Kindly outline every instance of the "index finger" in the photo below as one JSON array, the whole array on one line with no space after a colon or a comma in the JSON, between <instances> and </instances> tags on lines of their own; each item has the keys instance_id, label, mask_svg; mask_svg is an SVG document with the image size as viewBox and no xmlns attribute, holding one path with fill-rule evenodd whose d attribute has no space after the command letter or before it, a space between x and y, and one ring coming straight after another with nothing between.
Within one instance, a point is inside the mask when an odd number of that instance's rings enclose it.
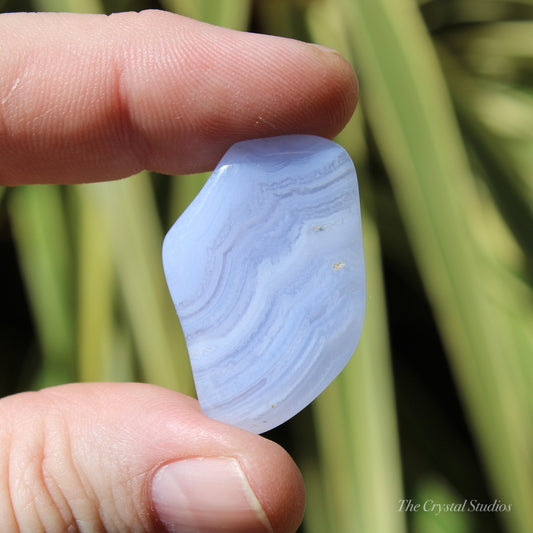
<instances>
[{"instance_id":1,"label":"index finger","mask_svg":"<svg viewBox=\"0 0 533 533\"><path fill-rule=\"evenodd\" d=\"M234 31L213 26L166 12L149 11L111 15L41 14L0 14L0 184L97 181L125 177L144 169L172 174L196 172L213 168L230 144L244 139L292 133L306 133L332 137L342 129L352 114L357 100L357 82L351 66L336 52L289 39Z\"/></svg>"}]
</instances>

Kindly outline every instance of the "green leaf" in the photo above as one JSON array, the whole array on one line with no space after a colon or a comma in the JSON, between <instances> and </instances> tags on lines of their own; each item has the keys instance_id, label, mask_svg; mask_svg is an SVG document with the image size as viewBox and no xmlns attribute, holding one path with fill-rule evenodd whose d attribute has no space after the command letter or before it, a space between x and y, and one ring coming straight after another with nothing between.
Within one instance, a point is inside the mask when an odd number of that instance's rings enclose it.
<instances>
[{"instance_id":1,"label":"green leaf","mask_svg":"<svg viewBox=\"0 0 533 533\"><path fill-rule=\"evenodd\" d=\"M474 531L470 502L476 500L468 500L456 493L444 480L437 478L426 478L421 481L416 488L416 495L413 501L414 505L418 504L420 506L417 511L411 511L414 533L470 533Z\"/></svg>"},{"instance_id":2,"label":"green leaf","mask_svg":"<svg viewBox=\"0 0 533 533\"><path fill-rule=\"evenodd\" d=\"M69 189L75 215L78 272L77 281L78 343L77 351L80 381L133 381L135 377L135 364L130 337L126 332L124 321L115 312L118 293L110 230L111 221L103 203L99 201L96 189L103 186L99 184L73 187Z\"/></svg>"},{"instance_id":3,"label":"green leaf","mask_svg":"<svg viewBox=\"0 0 533 533\"><path fill-rule=\"evenodd\" d=\"M510 351L509 337L514 333L507 322L498 320L497 309L483 289L502 282L482 266L485 260L470 228L473 221L468 217L479 205L474 179L467 158L437 56L415 5L407 0L339 0L347 22L351 25L355 56L360 66L365 109L385 165L391 178L396 196L454 373L491 478L493 491L499 497L513 503L513 512L504 517L513 531L527 532L533 530L533 515L529 503L533 497L533 483L528 473L532 465L531 438L529 403L517 392L514 369L526 354Z\"/></svg>"},{"instance_id":4,"label":"green leaf","mask_svg":"<svg viewBox=\"0 0 533 533\"><path fill-rule=\"evenodd\" d=\"M97 201L105 211L113 261L117 274L117 280L123 300L123 312L130 324L132 334L139 357L142 376L148 382L189 393L193 392L192 376L184 339L165 283L161 260L161 247L163 234L149 174L143 172L126 180L92 185Z\"/></svg>"},{"instance_id":5,"label":"green leaf","mask_svg":"<svg viewBox=\"0 0 533 533\"><path fill-rule=\"evenodd\" d=\"M248 0L164 0L163 5L167 9L191 18L220 26L238 30L243 30L247 29L251 8L251 2Z\"/></svg>"},{"instance_id":6,"label":"green leaf","mask_svg":"<svg viewBox=\"0 0 533 533\"><path fill-rule=\"evenodd\" d=\"M403 532L407 530L404 517L397 514L397 504L403 493L399 446L388 338L388 326L382 274L380 240L375 220L374 197L367 165L368 157L364 135L363 115L359 110L337 139L350 152L357 170L362 204L362 217L367 283L367 307L362 337L353 358L338 378L315 403L317 431L325 465L323 476L328 482L329 504L334 510L330 531L347 531ZM307 17L311 34L316 42L337 49L347 58L351 58L349 31L335 2L315 2L309 6Z\"/></svg>"},{"instance_id":7,"label":"green leaf","mask_svg":"<svg viewBox=\"0 0 533 533\"><path fill-rule=\"evenodd\" d=\"M72 356L74 352L75 338L74 334L72 290L72 260L69 237L66 231L68 226L61 191L58 186L25 186L10 190L8 208L21 268L31 305L44 359L42 369L35 387L40 387L73 381L76 375Z\"/></svg>"},{"instance_id":8,"label":"green leaf","mask_svg":"<svg viewBox=\"0 0 533 533\"><path fill-rule=\"evenodd\" d=\"M65 12L88 13L103 13L103 4L98 0L33 0L33 4L38 11L55 12Z\"/></svg>"}]
</instances>

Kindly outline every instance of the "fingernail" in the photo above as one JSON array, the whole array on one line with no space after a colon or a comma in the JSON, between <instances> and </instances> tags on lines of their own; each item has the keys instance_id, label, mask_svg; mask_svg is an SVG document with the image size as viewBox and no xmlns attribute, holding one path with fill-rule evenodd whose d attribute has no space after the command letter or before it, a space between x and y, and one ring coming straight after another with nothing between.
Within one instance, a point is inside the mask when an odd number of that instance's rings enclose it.
<instances>
[{"instance_id":1,"label":"fingernail","mask_svg":"<svg viewBox=\"0 0 533 533\"><path fill-rule=\"evenodd\" d=\"M336 55L342 57L340 53L336 50L332 48L322 45L314 43L306 43L309 44L314 49L322 52Z\"/></svg>"},{"instance_id":2,"label":"fingernail","mask_svg":"<svg viewBox=\"0 0 533 533\"><path fill-rule=\"evenodd\" d=\"M223 457L207 457L181 460L164 465L155 474L152 481L151 494L154 507L159 519L169 532L189 533L218 532L230 531L234 532L261 533L273 531L266 515L237 460L233 458Z\"/></svg>"}]
</instances>

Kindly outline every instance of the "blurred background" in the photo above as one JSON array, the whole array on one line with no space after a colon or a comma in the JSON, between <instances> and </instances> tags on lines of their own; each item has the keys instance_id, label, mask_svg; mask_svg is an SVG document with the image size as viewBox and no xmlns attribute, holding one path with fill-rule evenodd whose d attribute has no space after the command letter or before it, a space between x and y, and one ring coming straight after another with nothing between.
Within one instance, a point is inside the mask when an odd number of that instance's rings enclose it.
<instances>
[{"instance_id":1,"label":"blurred background","mask_svg":"<svg viewBox=\"0 0 533 533\"><path fill-rule=\"evenodd\" d=\"M309 408L267 436L286 446L302 470L307 489L307 509L301 533L471 533L532 533L533 520L533 1L487 0L181 0L11 0L0 0L0 10L103 12L160 8L236 29L287 36L336 48L353 63L360 80L360 104L351 122L336 140L350 152L359 174L368 283L367 315L360 345L346 370ZM195 394L186 349L164 281L160 257L162 236L204 183L207 175L168 177L143 173L120 182L77 186L37 186L0 189L0 277L3 281L0 315L0 395L72 381L145 381ZM431 511L432 504L463 505L463 510ZM421 505L419 512L405 512L408 499Z\"/></svg>"}]
</instances>

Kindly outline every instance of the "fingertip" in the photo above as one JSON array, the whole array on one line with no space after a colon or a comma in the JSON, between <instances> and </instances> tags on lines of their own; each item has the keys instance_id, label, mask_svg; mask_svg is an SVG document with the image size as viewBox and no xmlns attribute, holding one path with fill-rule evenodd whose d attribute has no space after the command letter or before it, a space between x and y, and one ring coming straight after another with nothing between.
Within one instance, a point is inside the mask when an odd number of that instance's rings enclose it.
<instances>
[{"instance_id":1,"label":"fingertip","mask_svg":"<svg viewBox=\"0 0 533 533\"><path fill-rule=\"evenodd\" d=\"M250 472L250 479L270 521L275 532L286 533L292 533L297 530L303 519L305 507L305 489L303 477L295 462L285 450L271 441L266 441L272 448L270 452L272 459L270 464L261 466L261 483L254 484L254 475Z\"/></svg>"},{"instance_id":2,"label":"fingertip","mask_svg":"<svg viewBox=\"0 0 533 533\"><path fill-rule=\"evenodd\" d=\"M334 73L331 91L331 96L332 101L337 103L333 117L331 121L332 125L332 134L328 135L330 139L340 133L352 116L357 106L359 95L359 86L357 77L354 69L350 62L336 50L329 48L320 46L327 59L331 72Z\"/></svg>"},{"instance_id":3,"label":"fingertip","mask_svg":"<svg viewBox=\"0 0 533 533\"><path fill-rule=\"evenodd\" d=\"M305 486L300 470L287 451L276 443L256 434L214 420L203 414L197 402L186 399L188 406L185 412L180 405L180 417L188 417L187 427L181 427L181 440L189 443L189 454L163 465L164 475L161 469L156 469L150 486L154 507L159 518L169 531L187 531L187 525L194 522L198 531L212 531L214 522L218 531L247 532L271 531L275 533L294 533L302 522L305 506ZM170 396L157 407L169 415L177 407L175 403L176 393L169 392ZM170 415L167 426L173 434L176 428ZM159 484L154 490L154 481Z\"/></svg>"},{"instance_id":4,"label":"fingertip","mask_svg":"<svg viewBox=\"0 0 533 533\"><path fill-rule=\"evenodd\" d=\"M148 489L156 515L169 531L188 531L189 524L195 524L196 531L208 531L255 532L294 533L302 522L305 505L305 487L301 472L289 453L278 444L261 436L207 417L202 411L197 401L173 391L149 385L130 385L138 389L136 397L144 403L146 416L143 426L152 428L150 435L155 449L165 450L152 459L156 465L147 479Z\"/></svg>"}]
</instances>

